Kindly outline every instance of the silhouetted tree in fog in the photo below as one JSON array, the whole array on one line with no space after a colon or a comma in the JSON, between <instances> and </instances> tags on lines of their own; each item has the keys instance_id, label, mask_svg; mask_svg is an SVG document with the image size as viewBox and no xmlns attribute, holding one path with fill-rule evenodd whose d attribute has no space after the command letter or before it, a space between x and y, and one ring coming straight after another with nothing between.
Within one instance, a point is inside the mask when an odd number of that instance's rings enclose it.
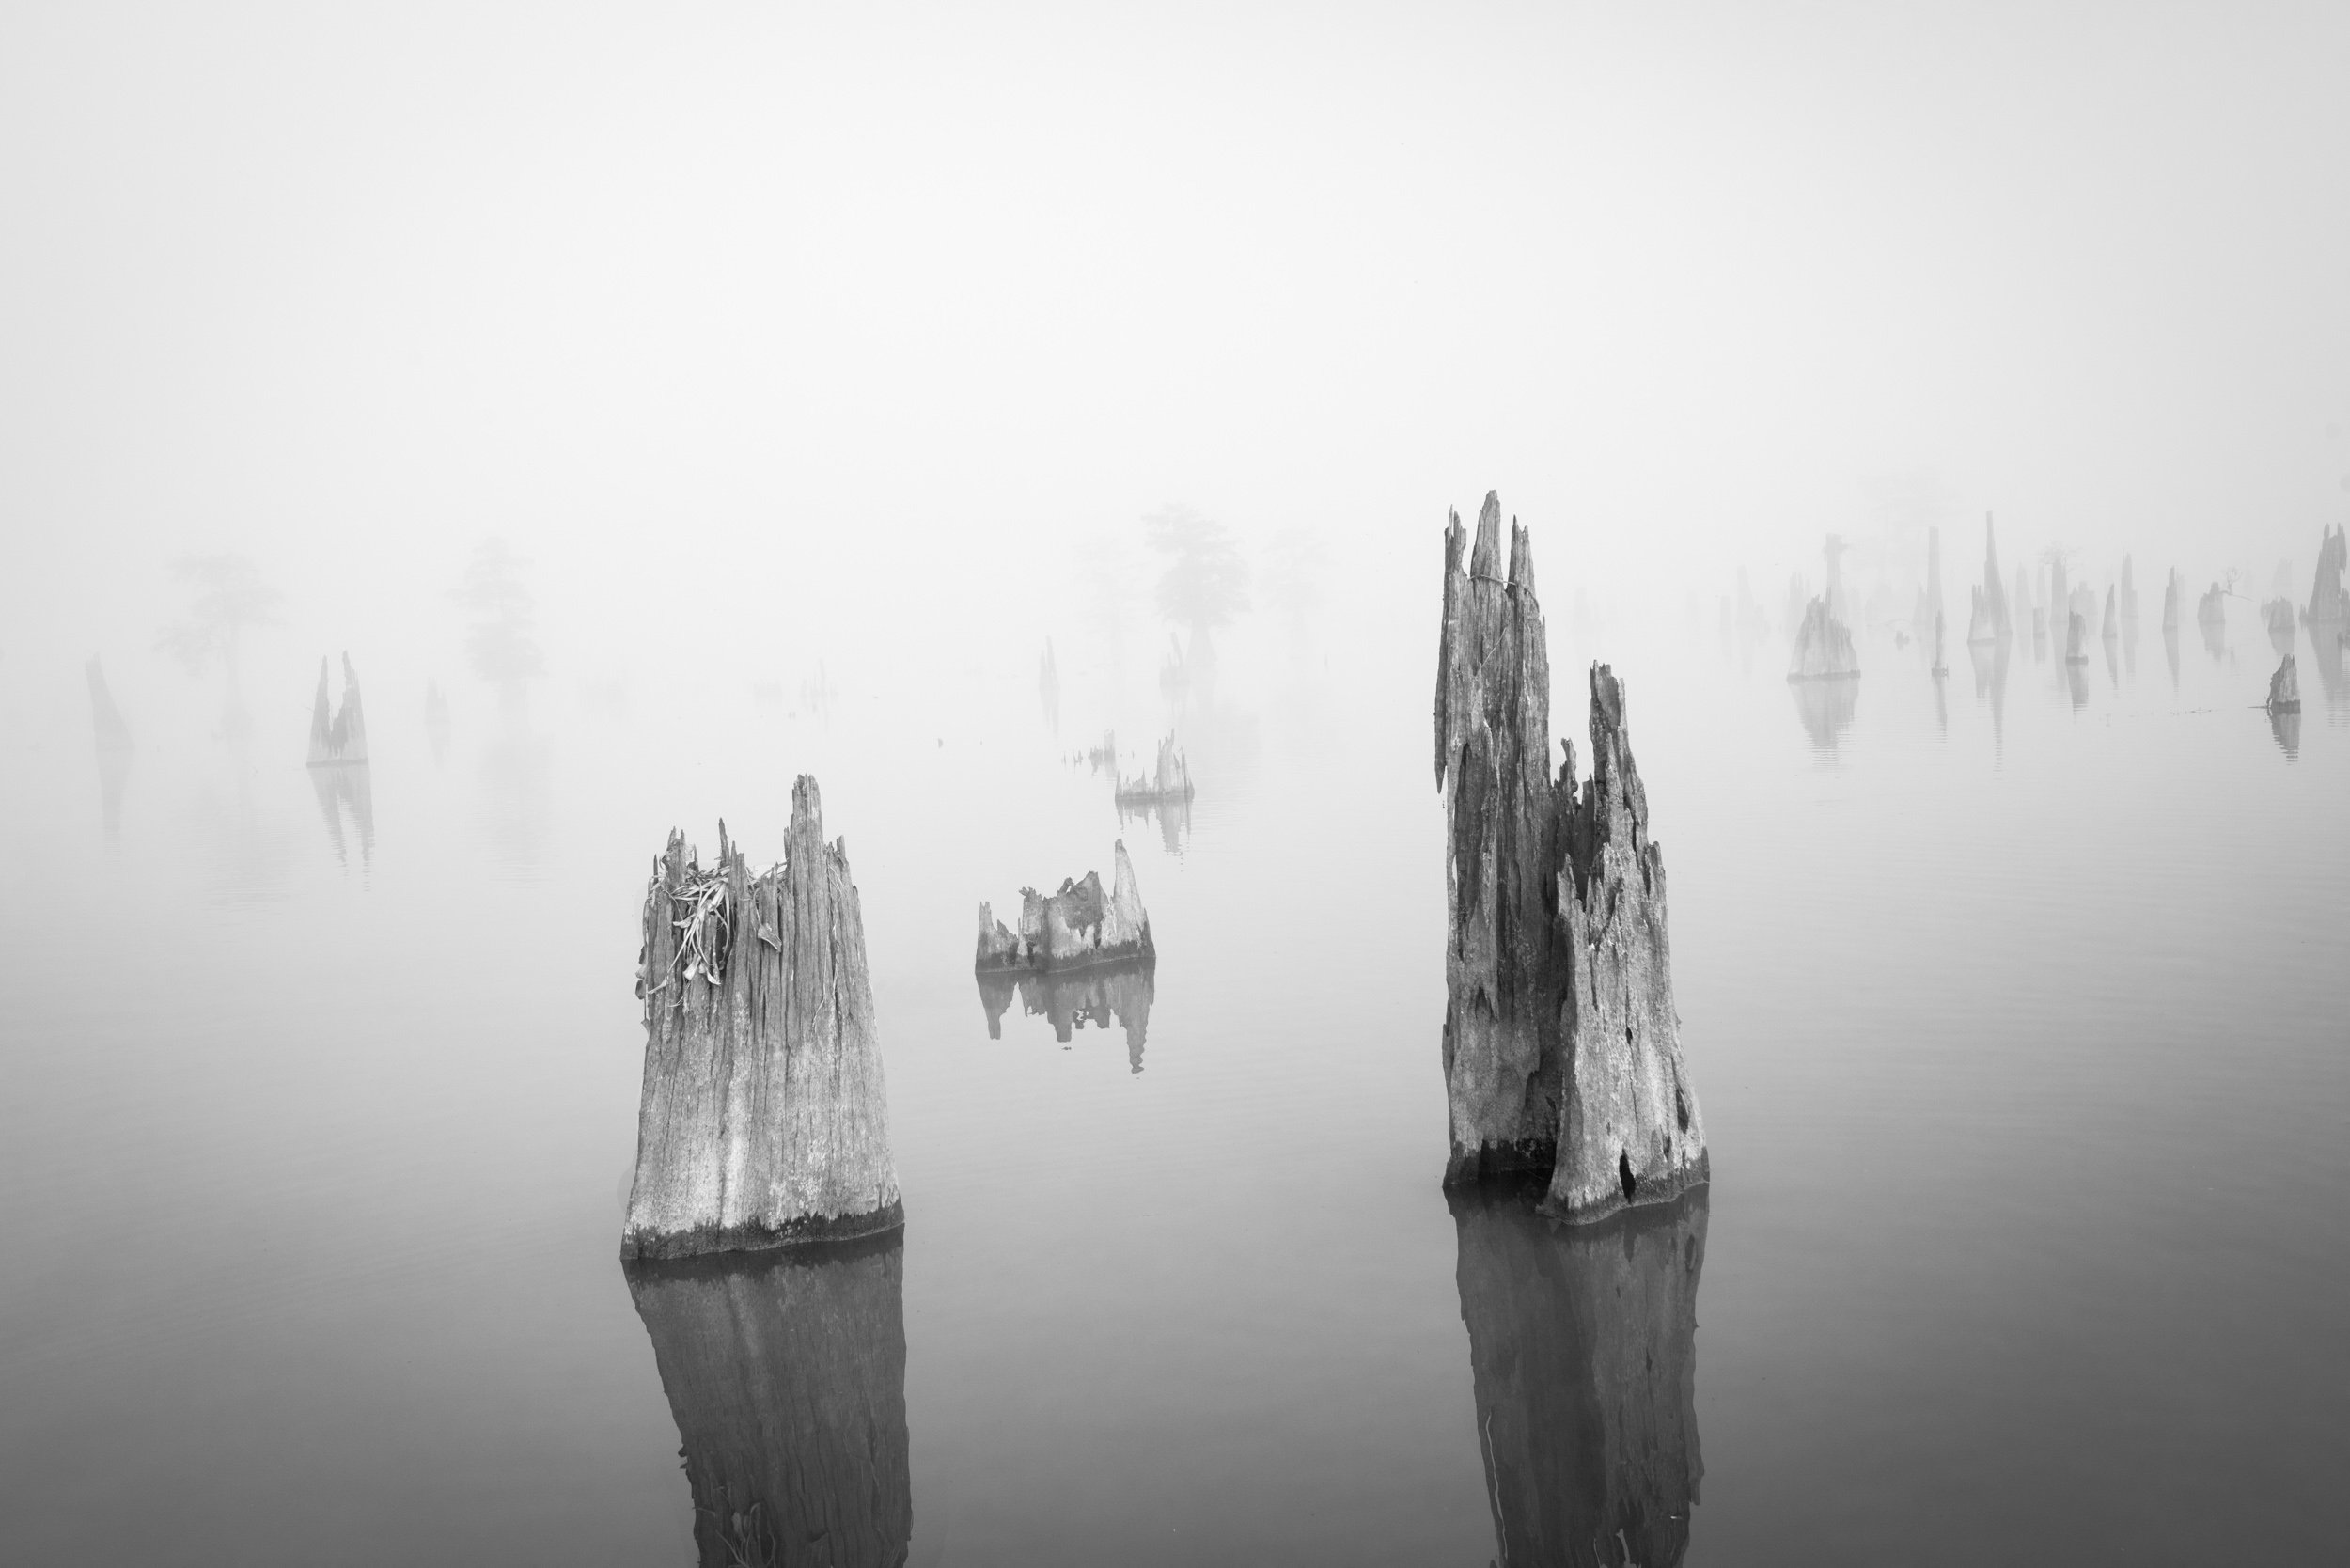
<instances>
[{"instance_id":1,"label":"silhouetted tree in fog","mask_svg":"<svg viewBox=\"0 0 2350 1568\"><path fill-rule=\"evenodd\" d=\"M245 627L275 623L281 594L262 579L249 559L237 554L180 557L170 565L173 579L192 585L194 593L185 620L165 630L157 646L176 655L192 673L201 673L216 655L224 661L232 687L237 674L237 654L241 634Z\"/></svg>"},{"instance_id":2,"label":"silhouetted tree in fog","mask_svg":"<svg viewBox=\"0 0 2350 1568\"><path fill-rule=\"evenodd\" d=\"M1171 504L1143 519L1146 543L1166 560L1157 587L1157 601L1163 617L1189 629L1196 641L1211 628L1228 623L1234 616L1248 609L1248 570L1232 537L1221 525L1183 506Z\"/></svg>"},{"instance_id":3,"label":"silhouetted tree in fog","mask_svg":"<svg viewBox=\"0 0 2350 1568\"><path fill-rule=\"evenodd\" d=\"M519 700L527 681L543 673L543 660L532 634L535 621L534 600L524 579L527 563L512 554L502 540L493 538L479 544L453 598L472 618L466 632L466 657L477 675L498 687L508 702Z\"/></svg>"}]
</instances>

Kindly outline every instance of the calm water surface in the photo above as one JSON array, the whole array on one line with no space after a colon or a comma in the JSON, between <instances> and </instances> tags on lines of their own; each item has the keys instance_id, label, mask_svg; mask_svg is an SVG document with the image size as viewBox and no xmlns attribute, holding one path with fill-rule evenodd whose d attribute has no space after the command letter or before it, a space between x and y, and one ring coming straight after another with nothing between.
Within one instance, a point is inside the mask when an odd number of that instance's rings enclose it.
<instances>
[{"instance_id":1,"label":"calm water surface","mask_svg":"<svg viewBox=\"0 0 2350 1568\"><path fill-rule=\"evenodd\" d=\"M770 1542L780 1560L947 1562L1819 1562L2312 1560L2346 1459L2350 1063L2340 981L2350 955L2350 691L2300 644L2308 713L2289 736L2254 710L2276 657L2247 615L2217 655L2189 629L2173 663L2157 632L2073 670L2019 648L2003 671L1956 650L1939 691L1914 651L1872 635L1856 692L1791 691L1780 650L1648 637L1604 650L1554 624L1557 728L1580 731L1586 659L1606 652L1630 680L1632 731L1669 870L1678 999L1716 1172L1703 1203L1598 1235L1556 1233L1508 1193L1444 1194L1442 829L1427 732L1435 627L1331 660L1232 657L1177 716L1200 792L1186 822L1119 817L1106 776L1070 756L1099 742L1078 654L1050 726L1029 655L841 685L822 717L731 695L461 703L444 750L423 723L421 676L360 653L377 759L364 780L317 781L301 767L306 673L247 685L252 735L152 726L128 766L99 767L79 720L31 726L6 752L0 1131L0 1558L177 1562L691 1562L726 1532L696 1513L687 1471L747 1474L772 1447L829 1521L824 1543ZM907 1222L901 1242L815 1265L783 1261L633 1280L616 1261L642 1051L631 975L645 874L669 826L779 851L794 771L815 771L862 888ZM975 905L1108 864L1125 836L1162 955L1148 987L990 998L969 972ZM1169 713L1154 693L1118 709L1130 772Z\"/></svg>"}]
</instances>

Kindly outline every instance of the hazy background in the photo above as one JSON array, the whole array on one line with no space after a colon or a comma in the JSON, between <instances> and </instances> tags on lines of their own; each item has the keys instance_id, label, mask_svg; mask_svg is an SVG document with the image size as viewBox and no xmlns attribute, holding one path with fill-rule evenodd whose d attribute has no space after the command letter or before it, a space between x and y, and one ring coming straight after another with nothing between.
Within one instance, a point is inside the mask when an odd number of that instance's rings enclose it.
<instances>
[{"instance_id":1,"label":"hazy background","mask_svg":"<svg viewBox=\"0 0 2350 1568\"><path fill-rule=\"evenodd\" d=\"M2311 1560L2338 1536L2350 1065L2340 1044L2350 686L2329 641L2261 631L2254 600L2307 597L2320 527L2350 513L2350 8L1550 7L1500 9L328 7L127 10L80 3L0 16L0 1556L335 1561L676 1560L691 1529L676 1419L616 1261L644 1038L630 980L646 866L670 826L776 853L794 772L815 772L860 882L908 1220L904 1297L916 1568L943 1561L1492 1560L1493 1513L1442 1166L1443 812L1428 750L1442 521L1492 488L1533 528L1561 734L1583 730L1585 659L1617 662L1671 885L1676 1000L1716 1160L1694 1397L1707 1470L1692 1562ZM1148 1041L987 1016L968 968L974 905L1107 865L1124 836L1161 950ZM2010 576L2054 547L2096 593L2134 551L2143 625L2087 654L1960 646L1987 510ZM1785 589L1840 532L1863 681L1787 685ZM367 691L368 768L304 767L319 656L348 649ZM1183 824L1119 812L1097 745L1132 775L1172 730L1199 783ZM2166 569L2239 579L2224 636L2157 630ZM1949 677L1904 636L1933 524L1943 525ZM2256 713L2282 644L2302 650L2305 718ZM98 654L135 749L108 748L83 676ZM1718 634L1742 563L1769 633Z\"/></svg>"},{"instance_id":2,"label":"hazy background","mask_svg":"<svg viewBox=\"0 0 2350 1568\"><path fill-rule=\"evenodd\" d=\"M1425 663L1436 525L1493 486L1537 529L1554 622L1578 588L1620 617L1712 615L1741 560L1772 619L1830 528L1860 541L1848 575L1918 574L1925 523L1941 520L1956 631L1986 509L1998 510L2008 568L2061 544L2099 589L2129 548L2152 615L2170 563L2195 588L2234 566L2258 596L2285 559L2301 600L2321 525L2350 513L2350 14L2338 6L1212 8L601 7L19 7L0 27L0 705L82 722L78 661L100 651L135 729L190 685L153 644L187 599L166 564L187 554L243 552L283 598L246 667L274 663L300 705L319 651L350 647L378 705L437 675L462 702L462 610L448 595L488 536L525 561L551 684L619 700L832 674L924 688L944 669L1033 667L1041 639L1131 617L1138 648L1158 643L1138 520L1174 502L1233 530L1264 613L1280 559L1308 566L1325 648L1411 608L1410 665Z\"/></svg>"}]
</instances>

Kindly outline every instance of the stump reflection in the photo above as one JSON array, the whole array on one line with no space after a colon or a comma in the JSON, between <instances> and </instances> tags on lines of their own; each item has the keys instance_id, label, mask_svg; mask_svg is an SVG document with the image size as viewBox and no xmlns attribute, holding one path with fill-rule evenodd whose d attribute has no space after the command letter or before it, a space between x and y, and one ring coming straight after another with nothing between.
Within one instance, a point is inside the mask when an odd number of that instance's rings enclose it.
<instances>
[{"instance_id":1,"label":"stump reflection","mask_svg":"<svg viewBox=\"0 0 2350 1568\"><path fill-rule=\"evenodd\" d=\"M310 768L308 772L337 865L347 869L349 837L356 837L365 869L370 869L375 832L368 765L362 763ZM345 819L349 818L351 836L346 835Z\"/></svg>"},{"instance_id":2,"label":"stump reflection","mask_svg":"<svg viewBox=\"0 0 2350 1568\"><path fill-rule=\"evenodd\" d=\"M1091 1024L1106 1030L1115 1025L1123 1031L1132 1074L1141 1072L1154 983L1154 961L1143 960L1067 972L1033 971L982 971L976 977L991 1039L1002 1039L1002 1021L1016 995L1026 1016L1044 1016L1060 1043L1071 1043L1073 1032Z\"/></svg>"},{"instance_id":3,"label":"stump reflection","mask_svg":"<svg viewBox=\"0 0 2350 1568\"><path fill-rule=\"evenodd\" d=\"M1706 1230L1706 1194L1701 1190L1662 1210L1637 1210L1619 1221L1590 1229L1559 1227L1533 1211L1540 1184L1488 1185L1449 1193L1458 1232L1457 1282L1470 1345L1477 1419L1501 1565L1670 1566L1684 1560L1702 1471L1694 1407L1696 1299Z\"/></svg>"},{"instance_id":4,"label":"stump reflection","mask_svg":"<svg viewBox=\"0 0 2350 1568\"><path fill-rule=\"evenodd\" d=\"M1788 682L1801 720L1810 736L1813 755L1824 758L1834 757L1842 734L1851 728L1856 714L1858 682L1856 678L1811 680Z\"/></svg>"},{"instance_id":5,"label":"stump reflection","mask_svg":"<svg viewBox=\"0 0 2350 1568\"><path fill-rule=\"evenodd\" d=\"M794 1568L893 1568L907 1559L912 1525L902 1306L902 1232L847 1243L623 1266L634 1303L652 1342L660 1376L680 1433L692 1498L697 1560L707 1568L767 1565Z\"/></svg>"}]
</instances>

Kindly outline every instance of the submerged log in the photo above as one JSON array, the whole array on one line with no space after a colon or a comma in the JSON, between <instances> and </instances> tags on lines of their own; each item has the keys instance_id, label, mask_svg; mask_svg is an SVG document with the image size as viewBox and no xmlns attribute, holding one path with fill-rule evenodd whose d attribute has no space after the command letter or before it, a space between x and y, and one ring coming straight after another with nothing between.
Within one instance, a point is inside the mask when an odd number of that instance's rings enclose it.
<instances>
[{"instance_id":1,"label":"submerged log","mask_svg":"<svg viewBox=\"0 0 2350 1568\"><path fill-rule=\"evenodd\" d=\"M695 1544L702 1568L762 1564L822 1568L895 1568L905 1561L912 1530L909 1434L904 1396L902 1236L892 1234L765 1256L624 1264L630 1293L653 1347L658 1372L679 1433L692 1502Z\"/></svg>"},{"instance_id":2,"label":"submerged log","mask_svg":"<svg viewBox=\"0 0 2350 1568\"><path fill-rule=\"evenodd\" d=\"M888 1145L885 1087L857 893L841 840L824 842L817 782L804 775L795 781L786 859L755 877L721 825L717 865L706 870L675 831L648 887L639 983L647 1030L637 1161L621 1256L669 1257L865 1234L901 1226L903 1215Z\"/></svg>"},{"instance_id":3,"label":"submerged log","mask_svg":"<svg viewBox=\"0 0 2350 1568\"><path fill-rule=\"evenodd\" d=\"M1789 682L1856 679L1860 673L1849 628L1833 615L1828 599L1822 597L1810 601L1796 636Z\"/></svg>"},{"instance_id":4,"label":"submerged log","mask_svg":"<svg viewBox=\"0 0 2350 1568\"><path fill-rule=\"evenodd\" d=\"M1507 578L1502 576L1497 494L1488 493L1471 550L1456 511L1445 534L1444 599L1434 715L1435 775L1448 812L1448 1004L1443 1041L1449 1127L1449 1183L1515 1169L1547 1171L1555 1160L1563 1099L1564 1055L1559 1009L1565 973L1557 907L1560 785L1571 792L1572 756L1556 781L1549 772L1549 695L1545 627L1535 587L1528 535L1513 522Z\"/></svg>"},{"instance_id":5,"label":"submerged log","mask_svg":"<svg viewBox=\"0 0 2350 1568\"><path fill-rule=\"evenodd\" d=\"M1696 1309L1709 1217L1703 1195L1598 1232L1557 1227L1533 1212L1521 1194L1489 1188L1449 1194L1458 1236L1457 1286L1470 1349L1475 1413L1500 1564L1628 1564L1669 1568L1685 1556L1703 1471L1694 1395Z\"/></svg>"},{"instance_id":6,"label":"submerged log","mask_svg":"<svg viewBox=\"0 0 2350 1568\"><path fill-rule=\"evenodd\" d=\"M1114 885L1105 898L1098 873L1089 870L1082 881L1066 879L1058 892L1049 896L1024 887L1020 928L1016 933L994 918L990 902L979 904L976 968L979 972L1068 970L1120 962L1154 961L1155 953L1148 918L1125 846L1120 839L1114 844Z\"/></svg>"},{"instance_id":7,"label":"submerged log","mask_svg":"<svg viewBox=\"0 0 2350 1568\"><path fill-rule=\"evenodd\" d=\"M1594 772L1578 792L1571 743L1555 779L1545 769L1550 703L1545 639L1527 531L1513 523L1508 579L1500 578L1498 497L1488 494L1465 573L1463 530L1455 513L1447 531L1446 601L1436 706L1437 775L1448 810L1448 1007L1444 1042L1449 1136L1448 1184L1523 1170L1549 1175L1551 1211L1574 1220L1601 1218L1634 1203L1663 1202L1708 1179L1702 1127L1680 1047L1671 988L1661 850L1649 840L1647 801L1628 745L1622 684L1604 665L1590 671Z\"/></svg>"},{"instance_id":8,"label":"submerged log","mask_svg":"<svg viewBox=\"0 0 2350 1568\"><path fill-rule=\"evenodd\" d=\"M329 661L322 656L315 700L306 765L313 767L363 763L369 760L359 685L347 652L343 656L344 694L339 709L330 709Z\"/></svg>"},{"instance_id":9,"label":"submerged log","mask_svg":"<svg viewBox=\"0 0 2350 1568\"><path fill-rule=\"evenodd\" d=\"M1569 1058L1563 1123L1546 1206L1574 1220L1596 1220L1637 1203L1666 1202L1708 1180L1710 1168L1702 1121L1681 1048L1671 979L1662 848L1649 839L1647 800L1628 743L1622 685L1603 664L1590 671L1593 775L1570 807L1558 894L1570 964L1565 1000Z\"/></svg>"},{"instance_id":10,"label":"submerged log","mask_svg":"<svg viewBox=\"0 0 2350 1568\"><path fill-rule=\"evenodd\" d=\"M2299 713L2302 708L2295 656L2289 652L2284 654L2280 665L2272 676L2264 707L2270 714Z\"/></svg>"}]
</instances>

